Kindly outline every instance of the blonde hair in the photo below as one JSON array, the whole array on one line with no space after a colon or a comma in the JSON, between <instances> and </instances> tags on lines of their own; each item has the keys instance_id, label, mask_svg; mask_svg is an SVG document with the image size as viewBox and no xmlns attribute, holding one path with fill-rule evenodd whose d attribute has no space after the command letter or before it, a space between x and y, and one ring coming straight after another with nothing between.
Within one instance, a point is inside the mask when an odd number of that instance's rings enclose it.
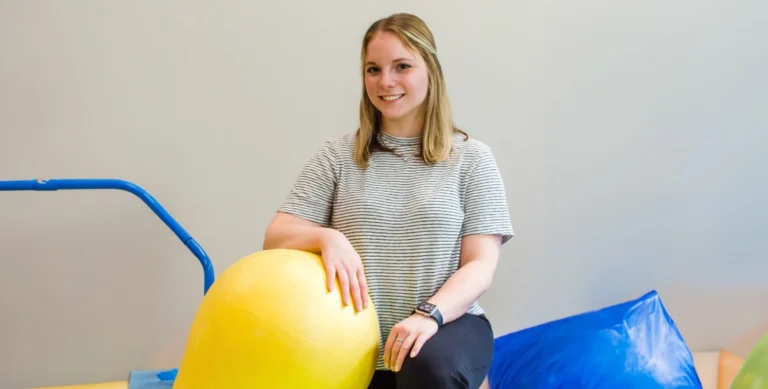
<instances>
[{"instance_id":1,"label":"blonde hair","mask_svg":"<svg viewBox=\"0 0 768 389\"><path fill-rule=\"evenodd\" d=\"M361 53L362 73L365 78L365 61L368 44L378 32L389 32L395 34L405 46L421 55L426 65L429 77L429 85L425 103L425 112L421 142L421 158L429 164L444 160L451 154L453 134L462 133L466 138L467 134L454 125L450 103L447 94L443 71L437 56L435 40L430 30L422 19L410 14L398 13L374 22L364 35ZM390 150L378 142L377 136L381 130L381 119L380 114L368 97L363 81L363 88L360 106L360 126L357 132L355 156L356 162L363 167L367 167L370 156L375 150Z\"/></svg>"}]
</instances>

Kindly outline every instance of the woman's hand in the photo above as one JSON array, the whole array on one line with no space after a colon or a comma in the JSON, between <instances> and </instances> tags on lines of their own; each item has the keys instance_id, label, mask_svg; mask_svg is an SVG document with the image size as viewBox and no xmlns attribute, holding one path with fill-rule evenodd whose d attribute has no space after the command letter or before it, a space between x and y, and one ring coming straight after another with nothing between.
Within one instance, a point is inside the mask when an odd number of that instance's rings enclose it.
<instances>
[{"instance_id":1,"label":"woman's hand","mask_svg":"<svg viewBox=\"0 0 768 389\"><path fill-rule=\"evenodd\" d=\"M327 286L329 291L333 291L336 278L338 278L342 300L345 306L350 304L350 298L353 300L355 307L358 312L368 307L368 288L363 268L361 259L359 255L345 236L340 232L336 230L329 230L328 236L324 241L321 248L321 255L327 276Z\"/></svg>"},{"instance_id":2,"label":"woman's hand","mask_svg":"<svg viewBox=\"0 0 768 389\"><path fill-rule=\"evenodd\" d=\"M391 330L385 346L384 356L383 356L385 367L395 372L400 370L405 359L409 352L411 358L415 358L426 341L436 333L438 329L438 324L434 319L417 314L414 314L397 324Z\"/></svg>"}]
</instances>

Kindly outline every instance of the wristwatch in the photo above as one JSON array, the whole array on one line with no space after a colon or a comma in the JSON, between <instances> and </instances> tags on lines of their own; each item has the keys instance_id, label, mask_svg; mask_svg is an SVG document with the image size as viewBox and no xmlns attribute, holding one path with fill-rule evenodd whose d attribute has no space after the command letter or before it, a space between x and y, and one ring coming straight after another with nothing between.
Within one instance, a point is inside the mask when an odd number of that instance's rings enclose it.
<instances>
[{"instance_id":1,"label":"wristwatch","mask_svg":"<svg viewBox=\"0 0 768 389\"><path fill-rule=\"evenodd\" d=\"M417 306L414 310L414 312L433 319L437 322L438 328L442 327L443 323L443 317L436 305L424 301Z\"/></svg>"}]
</instances>

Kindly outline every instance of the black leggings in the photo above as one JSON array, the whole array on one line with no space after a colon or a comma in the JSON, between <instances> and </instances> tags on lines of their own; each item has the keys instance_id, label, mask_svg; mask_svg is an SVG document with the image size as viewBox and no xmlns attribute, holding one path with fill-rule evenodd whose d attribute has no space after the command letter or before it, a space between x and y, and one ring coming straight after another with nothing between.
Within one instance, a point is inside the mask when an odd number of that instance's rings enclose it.
<instances>
[{"instance_id":1,"label":"black leggings","mask_svg":"<svg viewBox=\"0 0 768 389\"><path fill-rule=\"evenodd\" d=\"M396 373L389 370L377 370L368 389L429 389L433 388L446 389L478 389L487 375L491 365L494 346L492 327L484 315L465 314L461 317L445 325L425 343L417 356L413 359L407 356L400 371Z\"/></svg>"}]
</instances>

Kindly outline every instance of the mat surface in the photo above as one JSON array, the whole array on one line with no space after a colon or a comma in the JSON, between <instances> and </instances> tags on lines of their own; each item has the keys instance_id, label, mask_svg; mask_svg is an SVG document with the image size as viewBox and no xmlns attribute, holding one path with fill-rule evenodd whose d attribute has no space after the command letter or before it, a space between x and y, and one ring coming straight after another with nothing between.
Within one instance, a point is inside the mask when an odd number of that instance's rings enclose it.
<instances>
[{"instance_id":1,"label":"mat surface","mask_svg":"<svg viewBox=\"0 0 768 389\"><path fill-rule=\"evenodd\" d=\"M174 381L171 379L162 380L158 377L167 377L171 378L175 375L171 374L169 376L169 370L161 370L141 371L137 370L130 373L129 380L129 385L127 389L167 389L172 388Z\"/></svg>"}]
</instances>

